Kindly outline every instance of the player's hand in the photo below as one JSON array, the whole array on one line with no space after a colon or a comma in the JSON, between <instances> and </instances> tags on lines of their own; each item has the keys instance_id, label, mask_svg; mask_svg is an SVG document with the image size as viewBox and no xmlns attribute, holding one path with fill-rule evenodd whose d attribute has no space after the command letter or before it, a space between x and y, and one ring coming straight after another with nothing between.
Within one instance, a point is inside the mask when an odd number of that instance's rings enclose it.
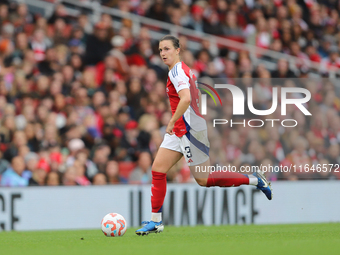
<instances>
[{"instance_id":1,"label":"player's hand","mask_svg":"<svg viewBox=\"0 0 340 255\"><path fill-rule=\"evenodd\" d=\"M174 134L173 130L174 126L174 125L175 124L170 121L166 129L166 133L170 134L170 135Z\"/></svg>"}]
</instances>

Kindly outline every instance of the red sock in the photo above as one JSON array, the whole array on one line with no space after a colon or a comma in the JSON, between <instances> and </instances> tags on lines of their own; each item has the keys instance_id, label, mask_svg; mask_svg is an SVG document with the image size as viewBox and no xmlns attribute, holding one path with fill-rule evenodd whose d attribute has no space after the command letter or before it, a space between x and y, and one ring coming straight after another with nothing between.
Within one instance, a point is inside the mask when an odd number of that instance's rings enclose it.
<instances>
[{"instance_id":1,"label":"red sock","mask_svg":"<svg viewBox=\"0 0 340 255\"><path fill-rule=\"evenodd\" d=\"M234 172L211 172L209 175L206 186L209 187L213 186L226 187L239 186L243 184L245 184L249 185L249 177L243 174Z\"/></svg>"},{"instance_id":2,"label":"red sock","mask_svg":"<svg viewBox=\"0 0 340 255\"><path fill-rule=\"evenodd\" d=\"M151 198L152 211L153 213L157 213L162 211L162 207L166 193L166 187L167 183L166 179L166 175L167 174L158 172L152 171L152 175Z\"/></svg>"}]
</instances>

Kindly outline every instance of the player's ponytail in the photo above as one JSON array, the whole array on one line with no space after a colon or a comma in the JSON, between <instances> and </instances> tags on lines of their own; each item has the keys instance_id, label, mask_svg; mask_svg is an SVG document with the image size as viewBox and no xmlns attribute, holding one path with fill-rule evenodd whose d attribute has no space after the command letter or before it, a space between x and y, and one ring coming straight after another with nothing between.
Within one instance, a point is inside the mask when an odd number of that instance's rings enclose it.
<instances>
[{"instance_id":1,"label":"player's ponytail","mask_svg":"<svg viewBox=\"0 0 340 255\"><path fill-rule=\"evenodd\" d=\"M160 41L161 43L161 41L170 40L172 43L175 49L181 48L180 45L179 39L174 36L170 35L167 35L163 37Z\"/></svg>"}]
</instances>

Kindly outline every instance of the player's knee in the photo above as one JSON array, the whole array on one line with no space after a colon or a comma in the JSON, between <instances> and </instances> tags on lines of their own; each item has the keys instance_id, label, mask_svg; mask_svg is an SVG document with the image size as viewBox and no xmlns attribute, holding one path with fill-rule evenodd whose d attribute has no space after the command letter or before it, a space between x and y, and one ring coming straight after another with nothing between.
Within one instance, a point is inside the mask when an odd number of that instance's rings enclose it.
<instances>
[{"instance_id":1,"label":"player's knee","mask_svg":"<svg viewBox=\"0 0 340 255\"><path fill-rule=\"evenodd\" d=\"M207 178L195 178L196 181L198 185L203 186L201 187L206 187L207 182Z\"/></svg>"},{"instance_id":2,"label":"player's knee","mask_svg":"<svg viewBox=\"0 0 340 255\"><path fill-rule=\"evenodd\" d=\"M157 165L153 165L151 169L151 171L163 173L166 173L167 172L165 168L164 170L164 167L160 166L156 164Z\"/></svg>"},{"instance_id":3,"label":"player's knee","mask_svg":"<svg viewBox=\"0 0 340 255\"><path fill-rule=\"evenodd\" d=\"M152 167L151 171L156 172L163 172L161 168L153 167Z\"/></svg>"}]
</instances>

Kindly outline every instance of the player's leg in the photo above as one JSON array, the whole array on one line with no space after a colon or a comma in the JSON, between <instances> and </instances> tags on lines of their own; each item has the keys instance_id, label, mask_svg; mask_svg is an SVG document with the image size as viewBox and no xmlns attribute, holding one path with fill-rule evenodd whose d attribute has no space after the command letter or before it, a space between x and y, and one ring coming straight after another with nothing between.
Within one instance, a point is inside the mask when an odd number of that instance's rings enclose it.
<instances>
[{"instance_id":1,"label":"player's leg","mask_svg":"<svg viewBox=\"0 0 340 255\"><path fill-rule=\"evenodd\" d=\"M158 233L163 231L164 227L162 224L162 207L166 193L166 187L167 183L166 178L166 174L171 168L175 164L180 160L183 155L180 151L178 138L174 135L170 135L166 134L163 142L157 153L156 157L152 166L152 174L151 197L152 213L151 217L151 221L141 222L144 226L136 231L136 235L146 235L150 233Z\"/></svg>"},{"instance_id":2,"label":"player's leg","mask_svg":"<svg viewBox=\"0 0 340 255\"><path fill-rule=\"evenodd\" d=\"M190 170L196 181L200 186L209 187L215 186L224 187L234 187L242 185L257 185L258 181L255 176L247 175L235 172L231 172L211 171L210 158L204 162L196 165L190 165ZM195 149L193 151L197 152Z\"/></svg>"},{"instance_id":3,"label":"player's leg","mask_svg":"<svg viewBox=\"0 0 340 255\"><path fill-rule=\"evenodd\" d=\"M209 143L206 130L198 132L191 130L186 136L182 138L181 143L184 150L183 154L197 183L201 186L212 187L212 186L227 187L234 187L242 185L254 185L264 193L269 200L273 199L270 184L262 173L255 173L252 175L248 175L236 172L228 171L222 171L211 167L209 156Z\"/></svg>"},{"instance_id":4,"label":"player's leg","mask_svg":"<svg viewBox=\"0 0 340 255\"><path fill-rule=\"evenodd\" d=\"M209 157L206 161L200 164L196 165L189 165L190 171L198 185L205 187L209 176L210 159Z\"/></svg>"},{"instance_id":5,"label":"player's leg","mask_svg":"<svg viewBox=\"0 0 340 255\"><path fill-rule=\"evenodd\" d=\"M167 183L166 178L166 173L180 160L183 155L180 152L161 147L157 153L156 157L152 166L152 179L151 192L152 196L151 197L152 213L151 220L158 222L162 220L161 217L162 207L166 193L166 187Z\"/></svg>"},{"instance_id":6,"label":"player's leg","mask_svg":"<svg viewBox=\"0 0 340 255\"><path fill-rule=\"evenodd\" d=\"M210 165L210 160L208 160L200 165L190 166L191 173L192 173L197 183L201 186L212 187L212 186L225 187L234 187L242 185L254 185L264 193L269 200L271 200L273 195L270 184L262 173L256 172L251 175L242 174L237 172L229 172L217 171L209 172L209 170L203 170L205 169L209 169Z\"/></svg>"},{"instance_id":7,"label":"player's leg","mask_svg":"<svg viewBox=\"0 0 340 255\"><path fill-rule=\"evenodd\" d=\"M183 154L192 174L196 181L200 186L206 186L209 174L209 168L210 164L209 151L210 144L207 135L207 130L199 131L190 130L186 135L180 138L180 146Z\"/></svg>"}]
</instances>

